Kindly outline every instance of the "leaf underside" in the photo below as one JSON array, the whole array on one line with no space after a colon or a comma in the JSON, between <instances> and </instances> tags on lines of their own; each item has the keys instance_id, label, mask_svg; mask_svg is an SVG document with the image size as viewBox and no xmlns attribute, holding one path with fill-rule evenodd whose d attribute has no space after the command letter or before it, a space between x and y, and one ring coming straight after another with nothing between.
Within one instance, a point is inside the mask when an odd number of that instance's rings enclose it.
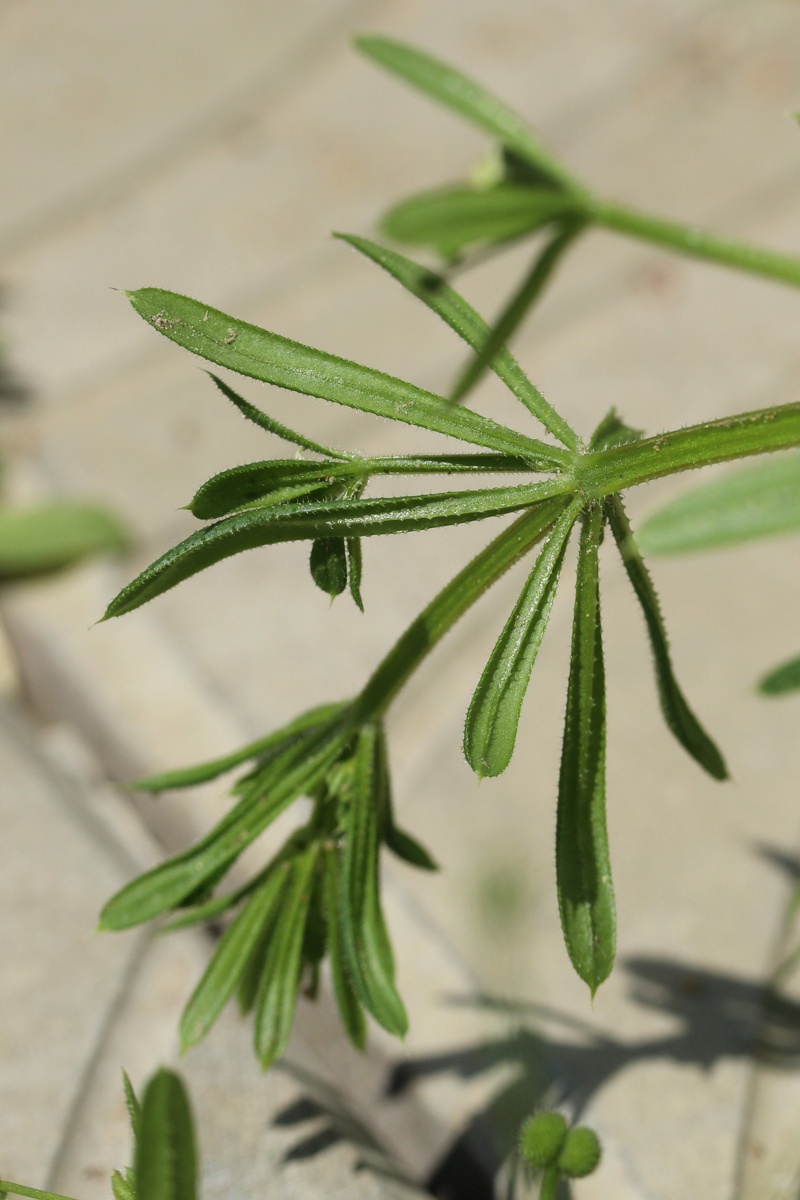
<instances>
[{"instance_id":1,"label":"leaf underside","mask_svg":"<svg viewBox=\"0 0 800 1200\"><path fill-rule=\"evenodd\" d=\"M603 527L603 511L597 504L584 513L578 562L572 648L558 797L556 856L559 907L566 946L572 963L593 994L610 973L613 966L616 943L615 907L606 826L605 799L605 746L606 728L605 689L600 611L598 549Z\"/></svg>"}]
</instances>

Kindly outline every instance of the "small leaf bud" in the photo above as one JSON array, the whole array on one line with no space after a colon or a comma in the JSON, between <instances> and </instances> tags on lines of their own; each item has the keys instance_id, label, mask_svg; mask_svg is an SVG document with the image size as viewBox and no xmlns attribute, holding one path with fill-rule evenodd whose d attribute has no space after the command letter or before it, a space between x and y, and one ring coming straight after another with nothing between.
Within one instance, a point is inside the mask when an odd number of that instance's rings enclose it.
<instances>
[{"instance_id":1,"label":"small leaf bud","mask_svg":"<svg viewBox=\"0 0 800 1200\"><path fill-rule=\"evenodd\" d=\"M521 1156L531 1166L544 1169L556 1161L567 1137L567 1122L561 1114L556 1112L543 1112L528 1118L521 1128L519 1145Z\"/></svg>"},{"instance_id":2,"label":"small leaf bud","mask_svg":"<svg viewBox=\"0 0 800 1200\"><path fill-rule=\"evenodd\" d=\"M597 1168L601 1157L601 1146L597 1135L588 1127L575 1127L568 1132L559 1155L557 1165L560 1172L571 1178L581 1178L589 1175Z\"/></svg>"}]
</instances>

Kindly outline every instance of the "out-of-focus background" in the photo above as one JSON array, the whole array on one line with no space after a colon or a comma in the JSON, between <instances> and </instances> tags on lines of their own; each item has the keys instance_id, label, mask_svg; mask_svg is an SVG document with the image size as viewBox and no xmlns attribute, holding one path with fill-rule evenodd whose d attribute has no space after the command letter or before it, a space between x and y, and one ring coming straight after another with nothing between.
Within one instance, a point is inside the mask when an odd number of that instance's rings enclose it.
<instances>
[{"instance_id":1,"label":"out-of-focus background","mask_svg":"<svg viewBox=\"0 0 800 1200\"><path fill-rule=\"evenodd\" d=\"M101 0L6 0L0 7L0 329L7 356L0 436L7 498L21 503L54 495L102 501L125 519L134 540L126 557L2 592L7 636L0 743L4 848L0 1053L0 1175L89 1198L107 1193L107 1170L127 1153L119 1066L139 1081L175 1052L175 1021L208 952L203 940L92 934L101 902L139 867L184 844L224 808L224 788L131 805L116 783L231 749L318 701L349 695L410 619L488 535L485 526L365 542L364 616L345 597L331 605L308 579L306 548L294 544L239 555L125 619L91 628L118 587L195 525L181 507L211 472L282 451L239 417L190 358L138 320L118 289L163 285L289 336L443 390L465 359L456 339L385 276L328 235L332 229L371 234L382 210L403 194L467 174L488 149L487 140L356 56L355 32L388 32L455 62L528 116L565 162L602 193L734 236L792 250L800 235L800 6L793 0L435 0L178 0L121 5ZM798 858L798 703L757 699L752 684L766 668L797 651L797 545L789 540L654 564L681 681L730 760L732 784L709 782L668 736L659 715L643 626L618 563L603 560L609 706L609 820L619 911L619 967L592 1004L563 952L554 892L554 809L571 607L563 587L529 692L516 759L503 778L477 786L459 751L465 705L523 577L513 573L454 631L395 708L390 742L399 814L443 864L433 879L387 864L392 926L413 1028L404 1049L377 1036L365 1062L341 1042L327 1005L303 1007L286 1071L262 1078L249 1057L249 1030L233 1018L184 1064L196 1098L206 1152L206 1196L395 1196L406 1192L384 1174L354 1169L368 1145L404 1176L461 1200L491 1195L489 1179L515 1120L536 1104L559 1102L592 1122L607 1144L604 1168L575 1195L620 1200L788 1196L797 1161L800 1086L786 1064L799 1048L795 1010L766 1010L762 998ZM593 232L571 257L514 348L534 381L582 433L614 404L631 424L653 431L798 397L800 294ZM251 384L246 396L326 442L381 453L442 444L349 411ZM497 257L461 280L467 296L490 317L532 253L524 248ZM629 497L634 522L687 484L673 479ZM527 423L490 381L474 400L483 412Z\"/></svg>"}]
</instances>

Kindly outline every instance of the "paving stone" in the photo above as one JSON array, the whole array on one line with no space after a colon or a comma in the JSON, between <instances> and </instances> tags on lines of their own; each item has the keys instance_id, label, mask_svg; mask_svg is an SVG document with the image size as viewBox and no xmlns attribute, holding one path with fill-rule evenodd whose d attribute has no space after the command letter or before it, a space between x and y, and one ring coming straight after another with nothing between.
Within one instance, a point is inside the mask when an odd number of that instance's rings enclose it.
<instances>
[{"instance_id":1,"label":"paving stone","mask_svg":"<svg viewBox=\"0 0 800 1200\"><path fill-rule=\"evenodd\" d=\"M106 204L188 148L230 126L290 78L309 70L339 24L360 7L332 0L314 4L303 0L289 8L263 6L248 0L203 0L199 5L144 3L129 11L112 9L97 0L79 0L67 10L52 0L7 4L0 19L0 106L4 162L15 187L5 189L0 208L0 241L9 242L74 216L89 204Z\"/></svg>"},{"instance_id":2,"label":"paving stone","mask_svg":"<svg viewBox=\"0 0 800 1200\"><path fill-rule=\"evenodd\" d=\"M17 256L10 251L1 265L13 298L6 319L21 356L29 361L33 384L47 393L64 391L107 371L113 361L143 352L146 331L120 319L108 299L108 287L134 287L157 282L224 307L235 298L265 292L306 269L308 249L322 244L332 229L369 228L383 207L405 191L462 175L485 150L486 138L423 104L382 73L355 58L343 30L340 40L314 73L314 86L293 88L247 110L247 123L210 140L187 159L132 188L101 213L90 209L72 226L40 238ZM545 133L558 129L557 115L578 93L583 99L582 137L594 142L600 129L584 87L602 96L634 80L637 105L649 98L642 58L662 58L675 39L663 35L676 28L682 32L686 14L705 9L693 0L655 15L653 5L618 2L599 24L605 35L598 46L592 6L584 5L569 17L554 3L540 14L517 2L495 12L488 23L483 3L457 4L453 0L430 15L416 6L396 6L399 18L376 25L451 55L463 44L462 62L539 121ZM536 47L541 58L517 55L501 64L499 42ZM586 44L593 44L592 72L571 69L569 58L585 57ZM48 356L27 353L35 338L47 330ZM603 138L607 156L620 152L612 132ZM555 43L561 47L557 67L550 51Z\"/></svg>"},{"instance_id":3,"label":"paving stone","mask_svg":"<svg viewBox=\"0 0 800 1200\"><path fill-rule=\"evenodd\" d=\"M46 1186L48 1174L57 1156L96 1045L141 950L142 937L114 941L94 935L100 905L131 868L130 859L107 839L102 826L81 812L80 797L49 765L35 746L32 732L4 706L0 715L0 743L5 860L2 881L2 970L0 977L3 1019L0 1029L0 1141L3 1176L34 1186Z\"/></svg>"}]
</instances>

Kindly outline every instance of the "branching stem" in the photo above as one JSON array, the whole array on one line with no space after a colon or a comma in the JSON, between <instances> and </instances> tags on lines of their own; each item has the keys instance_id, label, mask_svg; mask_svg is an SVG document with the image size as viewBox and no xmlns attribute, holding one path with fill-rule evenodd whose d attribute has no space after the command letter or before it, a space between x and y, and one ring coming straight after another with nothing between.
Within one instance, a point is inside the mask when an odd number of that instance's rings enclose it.
<instances>
[{"instance_id":1,"label":"branching stem","mask_svg":"<svg viewBox=\"0 0 800 1200\"><path fill-rule=\"evenodd\" d=\"M660 245L682 254L719 264L794 286L800 286L800 260L781 253L716 237L700 229L639 212L613 202L593 201L589 207L595 222L599 225L633 237Z\"/></svg>"}]
</instances>

